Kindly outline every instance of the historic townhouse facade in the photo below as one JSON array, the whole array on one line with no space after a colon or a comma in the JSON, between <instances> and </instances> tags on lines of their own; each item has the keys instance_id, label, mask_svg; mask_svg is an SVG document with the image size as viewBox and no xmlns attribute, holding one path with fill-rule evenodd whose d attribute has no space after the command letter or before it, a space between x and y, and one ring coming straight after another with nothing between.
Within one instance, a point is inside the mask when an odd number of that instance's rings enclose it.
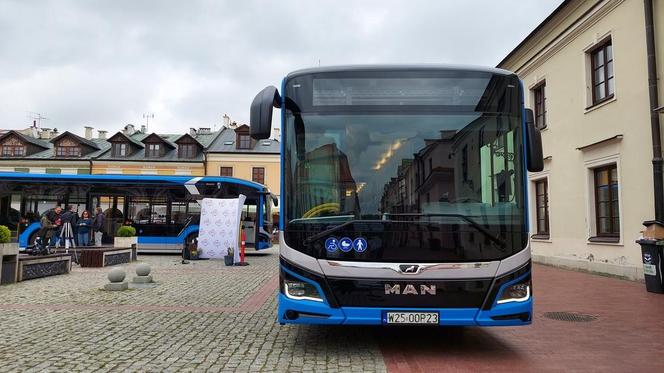
<instances>
[{"instance_id":1,"label":"historic townhouse facade","mask_svg":"<svg viewBox=\"0 0 664 373\"><path fill-rule=\"evenodd\" d=\"M253 140L249 134L249 126L245 125L224 127L218 136L207 149L206 174L213 175L230 176L258 182L267 186L274 195L280 195L280 143L277 139Z\"/></svg>"},{"instance_id":2,"label":"historic townhouse facade","mask_svg":"<svg viewBox=\"0 0 664 373\"><path fill-rule=\"evenodd\" d=\"M107 151L95 158L92 163L92 174L133 174L156 175L180 175L205 176L205 156L204 151L220 132L213 132L208 128L191 129L189 133L183 135L147 133L134 130L133 126L126 126L124 130L109 137L107 141L110 145Z\"/></svg>"},{"instance_id":3,"label":"historic townhouse facade","mask_svg":"<svg viewBox=\"0 0 664 373\"><path fill-rule=\"evenodd\" d=\"M531 203L532 248L535 260L632 278L642 278L640 246L635 242L643 228L642 221L655 219L652 127L659 118L654 114L649 94L648 61L646 27L649 1L640 0L602 0L596 1L566 0L497 66L515 71L524 82L526 105L534 110L537 124L542 133L545 162L545 171L529 175L529 192ZM664 1L654 0L651 9L654 16L655 57L659 63L654 73L660 77L664 76ZM664 101L663 88L659 87L659 102Z\"/></svg>"},{"instance_id":4,"label":"historic townhouse facade","mask_svg":"<svg viewBox=\"0 0 664 373\"><path fill-rule=\"evenodd\" d=\"M65 174L89 174L91 170L92 159L103 153L109 148L109 144L103 139L87 139L67 131L60 134L55 133L53 138L48 130L47 135L37 139L18 131L10 130L0 135L0 172L19 172Z\"/></svg>"}]
</instances>

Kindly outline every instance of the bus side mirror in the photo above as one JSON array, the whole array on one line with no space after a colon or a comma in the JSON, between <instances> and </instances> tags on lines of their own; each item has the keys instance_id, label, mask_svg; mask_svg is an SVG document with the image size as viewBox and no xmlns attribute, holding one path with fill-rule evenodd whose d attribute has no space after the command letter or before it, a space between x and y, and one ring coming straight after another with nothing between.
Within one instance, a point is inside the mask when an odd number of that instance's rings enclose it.
<instances>
[{"instance_id":1,"label":"bus side mirror","mask_svg":"<svg viewBox=\"0 0 664 373\"><path fill-rule=\"evenodd\" d=\"M530 109L525 109L526 134L527 158L527 169L531 172L541 172L544 168L543 153L541 135L540 131L536 128L534 118L533 111Z\"/></svg>"},{"instance_id":2,"label":"bus side mirror","mask_svg":"<svg viewBox=\"0 0 664 373\"><path fill-rule=\"evenodd\" d=\"M271 121L272 119L273 107L280 108L281 98L276 87L272 86L268 86L256 95L251 105L250 112L250 134L252 138L257 140L270 138L271 130Z\"/></svg>"}]
</instances>

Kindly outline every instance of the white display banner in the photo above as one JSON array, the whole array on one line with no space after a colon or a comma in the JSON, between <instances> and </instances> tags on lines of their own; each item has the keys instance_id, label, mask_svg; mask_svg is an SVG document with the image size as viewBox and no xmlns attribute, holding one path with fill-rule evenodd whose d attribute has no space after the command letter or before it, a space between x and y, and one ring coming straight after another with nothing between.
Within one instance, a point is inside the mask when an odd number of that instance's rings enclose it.
<instances>
[{"instance_id":1,"label":"white display banner","mask_svg":"<svg viewBox=\"0 0 664 373\"><path fill-rule=\"evenodd\" d=\"M241 216L244 203L247 197L243 195L239 195L239 197L234 199L222 199L206 198L201 201L201 216L199 230L198 242L199 258L223 258L227 253L228 248L233 248L234 252L234 262L240 262L238 242Z\"/></svg>"}]
</instances>

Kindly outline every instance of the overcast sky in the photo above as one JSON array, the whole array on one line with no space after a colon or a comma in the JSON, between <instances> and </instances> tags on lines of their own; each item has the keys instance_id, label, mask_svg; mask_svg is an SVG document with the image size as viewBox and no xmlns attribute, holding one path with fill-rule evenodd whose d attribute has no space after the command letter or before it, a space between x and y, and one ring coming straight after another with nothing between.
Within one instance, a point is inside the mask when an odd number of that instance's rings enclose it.
<instances>
[{"instance_id":1,"label":"overcast sky","mask_svg":"<svg viewBox=\"0 0 664 373\"><path fill-rule=\"evenodd\" d=\"M250 103L256 93L266 85L279 85L283 76L296 69L321 65L380 63L457 63L494 66L559 4L562 0L390 1L179 1L0 1L0 129L26 128L32 121L28 112L37 112L50 119L42 121L42 126L81 133L84 125L115 132L128 123L143 124L143 113L154 113L149 130L170 133L186 131L190 127L219 126L225 113L238 122L248 122Z\"/></svg>"}]
</instances>

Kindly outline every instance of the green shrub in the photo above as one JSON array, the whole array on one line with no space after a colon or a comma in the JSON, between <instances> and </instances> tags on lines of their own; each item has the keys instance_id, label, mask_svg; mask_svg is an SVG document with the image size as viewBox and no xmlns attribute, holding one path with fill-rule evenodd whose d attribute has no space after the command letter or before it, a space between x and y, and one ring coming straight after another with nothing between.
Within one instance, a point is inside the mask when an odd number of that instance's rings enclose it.
<instances>
[{"instance_id":1,"label":"green shrub","mask_svg":"<svg viewBox=\"0 0 664 373\"><path fill-rule=\"evenodd\" d=\"M11 233L8 227L4 226L5 225L0 225L0 243L7 243L10 241Z\"/></svg>"},{"instance_id":2,"label":"green shrub","mask_svg":"<svg viewBox=\"0 0 664 373\"><path fill-rule=\"evenodd\" d=\"M128 226L120 226L116 233L116 236L121 237L132 237L136 235L136 230L134 227Z\"/></svg>"}]
</instances>

